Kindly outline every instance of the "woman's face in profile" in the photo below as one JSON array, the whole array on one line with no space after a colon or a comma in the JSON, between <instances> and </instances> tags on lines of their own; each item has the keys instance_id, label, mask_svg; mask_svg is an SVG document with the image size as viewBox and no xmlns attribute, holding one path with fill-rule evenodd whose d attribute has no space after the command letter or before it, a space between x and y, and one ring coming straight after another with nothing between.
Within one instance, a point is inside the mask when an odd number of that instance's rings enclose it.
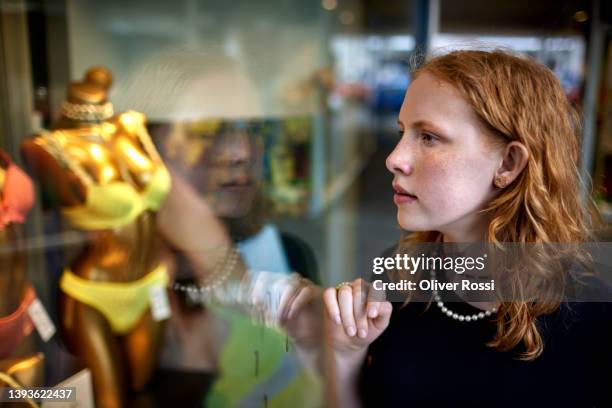
<instances>
[{"instance_id":1,"label":"woman's face in profile","mask_svg":"<svg viewBox=\"0 0 612 408\"><path fill-rule=\"evenodd\" d=\"M428 73L421 73L412 83L407 92L399 114L398 122L402 135L395 148L386 161L387 168L393 173L394 199L398 209L397 216L398 222L403 229L411 231L439 231L451 236L464 237L476 228L482 228L484 219L477 212L485 207L495 194L493 182L495 172L501 164L501 149L493 149L490 136L468 103L454 87Z\"/></svg>"}]
</instances>

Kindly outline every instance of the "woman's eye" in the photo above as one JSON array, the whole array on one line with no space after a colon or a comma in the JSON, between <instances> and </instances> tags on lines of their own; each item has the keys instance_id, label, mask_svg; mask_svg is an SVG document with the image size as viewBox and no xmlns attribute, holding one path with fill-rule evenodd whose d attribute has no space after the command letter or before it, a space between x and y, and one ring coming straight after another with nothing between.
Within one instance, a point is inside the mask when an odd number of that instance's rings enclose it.
<instances>
[{"instance_id":1,"label":"woman's eye","mask_svg":"<svg viewBox=\"0 0 612 408\"><path fill-rule=\"evenodd\" d=\"M427 144L432 144L437 140L436 137L428 133L421 133L420 138Z\"/></svg>"}]
</instances>

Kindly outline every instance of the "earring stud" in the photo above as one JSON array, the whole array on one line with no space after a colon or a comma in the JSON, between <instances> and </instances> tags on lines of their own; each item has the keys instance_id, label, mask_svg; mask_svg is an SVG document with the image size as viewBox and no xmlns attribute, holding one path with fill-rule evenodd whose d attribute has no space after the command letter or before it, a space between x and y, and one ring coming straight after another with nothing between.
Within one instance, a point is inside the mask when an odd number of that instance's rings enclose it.
<instances>
[{"instance_id":1,"label":"earring stud","mask_svg":"<svg viewBox=\"0 0 612 408\"><path fill-rule=\"evenodd\" d=\"M495 182L494 182L496 186L500 188L504 188L506 185L505 179L502 177L499 176L495 178Z\"/></svg>"}]
</instances>

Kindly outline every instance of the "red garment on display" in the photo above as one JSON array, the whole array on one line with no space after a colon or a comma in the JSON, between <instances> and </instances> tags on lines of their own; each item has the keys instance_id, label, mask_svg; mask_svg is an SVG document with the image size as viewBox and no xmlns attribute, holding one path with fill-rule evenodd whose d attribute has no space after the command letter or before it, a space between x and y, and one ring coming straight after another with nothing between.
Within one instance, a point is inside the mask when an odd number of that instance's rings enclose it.
<instances>
[{"instance_id":1,"label":"red garment on display","mask_svg":"<svg viewBox=\"0 0 612 408\"><path fill-rule=\"evenodd\" d=\"M28 313L28 309L32 303L36 298L36 294L32 286L28 286L25 295L17 309L11 314L4 317L0 317L0 358L9 357L32 331L34 327L32 322Z\"/></svg>"},{"instance_id":2,"label":"red garment on display","mask_svg":"<svg viewBox=\"0 0 612 408\"><path fill-rule=\"evenodd\" d=\"M2 188L2 195L0 198L0 230L5 228L9 223L17 223L22 224L25 220L27 214L34 204L34 191L32 182L29 176L13 163L6 151L0 150L0 160L7 164L5 169L6 173L4 185Z\"/></svg>"}]
</instances>

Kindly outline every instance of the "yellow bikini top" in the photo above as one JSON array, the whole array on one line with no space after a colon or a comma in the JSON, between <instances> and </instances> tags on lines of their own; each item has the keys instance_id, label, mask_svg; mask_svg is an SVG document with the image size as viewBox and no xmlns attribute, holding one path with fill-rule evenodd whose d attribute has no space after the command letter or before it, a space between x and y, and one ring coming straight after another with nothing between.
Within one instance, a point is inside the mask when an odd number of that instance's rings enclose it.
<instances>
[{"instance_id":1,"label":"yellow bikini top","mask_svg":"<svg viewBox=\"0 0 612 408\"><path fill-rule=\"evenodd\" d=\"M46 149L64 166L73 172L86 187L86 195L85 202L79 206L64 207L60 209L61 213L76 227L86 230L99 230L116 228L130 223L144 211L157 211L171 187L171 180L168 172L151 141L144 125L144 115L132 111L128 111L118 116L114 121L86 128L87 134L95 136L102 136L116 133L118 127L130 134L135 134L143 146L150 159L156 162L156 168L150 180L143 191L139 191L131 184L122 180L114 180L102 185L95 182L91 176L65 152L58 138L62 133L71 131L56 131L50 134L43 134Z\"/></svg>"}]
</instances>

